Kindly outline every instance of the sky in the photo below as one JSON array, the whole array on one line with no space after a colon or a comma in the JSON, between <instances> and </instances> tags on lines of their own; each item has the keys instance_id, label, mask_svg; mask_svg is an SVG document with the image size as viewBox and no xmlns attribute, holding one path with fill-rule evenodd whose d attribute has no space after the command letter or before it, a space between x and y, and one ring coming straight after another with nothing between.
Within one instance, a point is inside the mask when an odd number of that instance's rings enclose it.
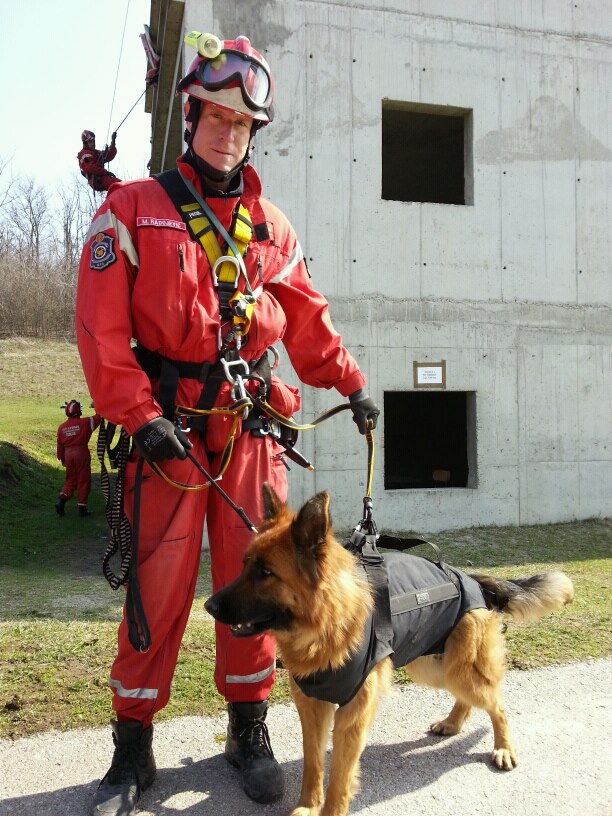
<instances>
[{"instance_id":1,"label":"sky","mask_svg":"<svg viewBox=\"0 0 612 816\"><path fill-rule=\"evenodd\" d=\"M26 0L11 3L1 0L2 22L0 29L0 160L10 162L0 181L1 187L8 176L30 177L51 193L63 182L75 175L80 179L76 156L81 147L80 133L87 128L96 133L96 146L102 149L118 125L117 156L107 167L123 180L149 175L146 166L150 153L150 115L144 112L144 96L124 122L120 124L144 90L147 65L145 53L139 36L149 22L150 0Z\"/></svg>"}]
</instances>

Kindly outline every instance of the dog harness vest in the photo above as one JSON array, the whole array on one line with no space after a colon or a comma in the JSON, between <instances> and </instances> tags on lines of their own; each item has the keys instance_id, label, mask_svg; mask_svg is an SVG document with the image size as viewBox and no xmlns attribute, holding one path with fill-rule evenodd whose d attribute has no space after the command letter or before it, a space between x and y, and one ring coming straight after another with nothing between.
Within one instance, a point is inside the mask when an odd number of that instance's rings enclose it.
<instances>
[{"instance_id":1,"label":"dog harness vest","mask_svg":"<svg viewBox=\"0 0 612 816\"><path fill-rule=\"evenodd\" d=\"M373 612L368 616L359 648L341 668L324 670L302 678L293 678L304 695L343 706L347 704L358 692L372 668L387 656L392 655L394 668L399 668L421 656L443 652L446 639L454 627L465 613L475 608L487 608L480 585L468 575L448 565L443 565L458 579L459 589L439 565L423 557L398 553L384 553L384 562L388 577L393 634L391 642L382 642L376 635Z\"/></svg>"}]
</instances>

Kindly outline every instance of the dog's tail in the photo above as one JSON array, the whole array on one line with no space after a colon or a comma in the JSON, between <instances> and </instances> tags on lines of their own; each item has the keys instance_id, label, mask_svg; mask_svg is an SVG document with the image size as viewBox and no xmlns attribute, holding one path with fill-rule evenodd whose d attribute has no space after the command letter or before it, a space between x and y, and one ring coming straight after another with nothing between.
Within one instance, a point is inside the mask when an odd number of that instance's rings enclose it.
<instances>
[{"instance_id":1,"label":"dog's tail","mask_svg":"<svg viewBox=\"0 0 612 816\"><path fill-rule=\"evenodd\" d=\"M571 580L562 571L549 571L527 578L519 578L512 580L498 579L488 575L470 574L481 585L485 599L488 608L509 614L514 618L526 622L534 622L553 611L572 601L574 597L574 588Z\"/></svg>"}]
</instances>

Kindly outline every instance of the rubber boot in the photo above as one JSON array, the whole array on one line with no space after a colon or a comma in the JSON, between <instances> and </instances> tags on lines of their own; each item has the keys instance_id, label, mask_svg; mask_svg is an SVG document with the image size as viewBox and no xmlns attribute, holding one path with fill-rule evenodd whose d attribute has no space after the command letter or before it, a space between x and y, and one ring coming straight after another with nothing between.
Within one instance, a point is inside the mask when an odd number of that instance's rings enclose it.
<instances>
[{"instance_id":1,"label":"rubber boot","mask_svg":"<svg viewBox=\"0 0 612 816\"><path fill-rule=\"evenodd\" d=\"M225 758L242 772L242 786L247 795L256 802L267 803L280 799L284 791L284 781L282 769L274 757L265 721L267 710L267 700L255 703L228 703L229 720L225 750Z\"/></svg>"},{"instance_id":2,"label":"rubber boot","mask_svg":"<svg viewBox=\"0 0 612 816\"><path fill-rule=\"evenodd\" d=\"M55 509L59 516L65 516L64 506L65 508L66 499L60 496L55 504Z\"/></svg>"},{"instance_id":3,"label":"rubber boot","mask_svg":"<svg viewBox=\"0 0 612 816\"><path fill-rule=\"evenodd\" d=\"M142 792L151 786L156 776L156 766L152 748L153 726L143 729L141 723L110 721L115 749L111 765L101 782L94 797L92 816L130 816L135 813L137 803Z\"/></svg>"},{"instance_id":4,"label":"rubber boot","mask_svg":"<svg viewBox=\"0 0 612 816\"><path fill-rule=\"evenodd\" d=\"M78 504L77 507L79 516L82 517L86 517L90 515L91 515L91 513L88 509L86 505L80 504Z\"/></svg>"}]
</instances>

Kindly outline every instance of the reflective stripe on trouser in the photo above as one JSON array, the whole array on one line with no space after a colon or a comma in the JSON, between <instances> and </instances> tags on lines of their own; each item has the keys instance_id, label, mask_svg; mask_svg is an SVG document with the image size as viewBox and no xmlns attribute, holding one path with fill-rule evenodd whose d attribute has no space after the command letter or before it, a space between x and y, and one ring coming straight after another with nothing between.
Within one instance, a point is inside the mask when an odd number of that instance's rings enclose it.
<instances>
[{"instance_id":1,"label":"reflective stripe on trouser","mask_svg":"<svg viewBox=\"0 0 612 816\"><path fill-rule=\"evenodd\" d=\"M226 625L216 623L216 656L215 681L218 691L229 702L256 702L266 698L274 684L275 676L276 645L273 635L269 633L247 638L234 638ZM283 450L269 437L257 438L245 433L237 440L229 467L223 478L222 486L236 504L244 509L257 527L263 515L262 486L267 480L283 500L287 496L286 468L278 458L278 453ZM215 591L235 579L242 569L243 555L253 537L232 509L218 494L210 494L207 523L211 556L213 587Z\"/></svg>"},{"instance_id":2,"label":"reflective stripe on trouser","mask_svg":"<svg viewBox=\"0 0 612 816\"><path fill-rule=\"evenodd\" d=\"M191 608L196 585L204 520L208 507L208 525L214 589L234 579L241 570L243 554L252 536L229 505L214 490L183 491L169 485L145 466L141 494L141 531L139 545L139 578L142 597L152 640L151 648L144 654L136 652L128 641L125 618L119 627L118 653L112 667L113 708L120 719L135 719L148 726L156 712L167 704L179 650ZM275 641L269 634L247 639L232 638L227 627L216 626L217 639L215 680L219 691L229 702L262 700L268 695L275 678ZM261 516L261 487L264 481L270 482L283 499L287 491L284 465L273 457L280 450L270 438L258 439L246 434L237 440L230 464L220 484L257 525ZM205 480L189 460L181 461L175 459L163 463L164 472L179 483L197 484ZM126 513L130 519L135 463L127 465L125 491ZM192 434L193 455L208 468L202 441L197 434Z\"/></svg>"}]
</instances>

